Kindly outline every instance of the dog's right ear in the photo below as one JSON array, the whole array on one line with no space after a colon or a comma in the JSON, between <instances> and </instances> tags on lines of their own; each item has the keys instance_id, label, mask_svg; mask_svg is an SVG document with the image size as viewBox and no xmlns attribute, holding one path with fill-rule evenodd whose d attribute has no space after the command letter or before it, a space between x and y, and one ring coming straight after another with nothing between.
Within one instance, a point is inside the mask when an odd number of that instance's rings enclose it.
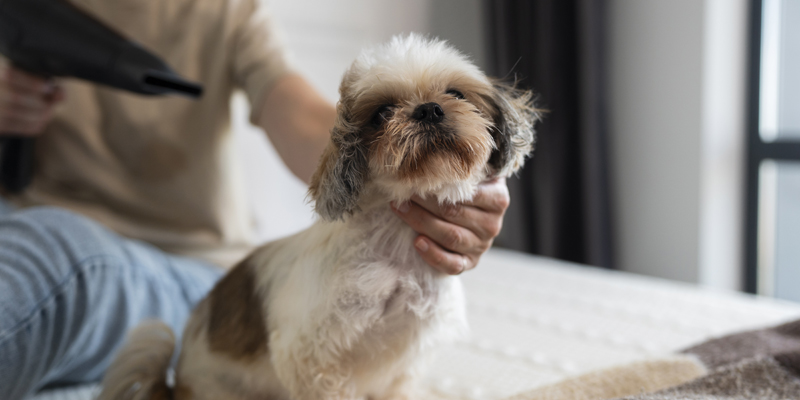
<instances>
[{"instance_id":1,"label":"dog's right ear","mask_svg":"<svg viewBox=\"0 0 800 400\"><path fill-rule=\"evenodd\" d=\"M491 132L496 146L488 162L496 176L509 176L521 168L525 159L532 151L535 139L534 124L539 120L541 111L534 107L532 91L517 88L516 85L507 85L497 81L493 82L494 91L489 101L493 106L494 110L493 115L494 125Z\"/></svg>"},{"instance_id":2,"label":"dog's right ear","mask_svg":"<svg viewBox=\"0 0 800 400\"><path fill-rule=\"evenodd\" d=\"M368 172L368 160L367 147L360 136L358 129L349 122L347 107L341 100L337 107L338 114L336 122L331 134L331 140L324 151L317 169L312 177L309 191L310 195L315 202L315 211L323 218L330 221L341 219L357 210L359 197L366 181Z\"/></svg>"}]
</instances>

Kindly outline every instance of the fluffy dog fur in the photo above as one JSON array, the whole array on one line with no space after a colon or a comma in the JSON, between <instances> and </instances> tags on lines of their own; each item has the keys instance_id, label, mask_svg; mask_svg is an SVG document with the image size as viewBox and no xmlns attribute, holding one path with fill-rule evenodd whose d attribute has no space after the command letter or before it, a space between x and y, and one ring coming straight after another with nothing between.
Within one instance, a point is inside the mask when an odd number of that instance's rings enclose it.
<instances>
[{"instance_id":1,"label":"fluffy dog fur","mask_svg":"<svg viewBox=\"0 0 800 400\"><path fill-rule=\"evenodd\" d=\"M107 374L101 399L238 399L403 399L412 397L412 384L425 358L438 346L462 335L467 328L460 279L440 273L426 264L412 247L417 234L390 211L390 201L407 201L412 195L435 196L443 203L471 200L480 182L492 176L507 176L518 169L533 146L533 124L537 117L529 93L495 83L445 42L408 35L361 55L346 72L341 85L337 119L309 191L320 218L310 229L263 246L227 274L198 306L187 325L173 387L166 386L166 370L175 342L168 327L154 323L137 329Z\"/></svg>"}]
</instances>

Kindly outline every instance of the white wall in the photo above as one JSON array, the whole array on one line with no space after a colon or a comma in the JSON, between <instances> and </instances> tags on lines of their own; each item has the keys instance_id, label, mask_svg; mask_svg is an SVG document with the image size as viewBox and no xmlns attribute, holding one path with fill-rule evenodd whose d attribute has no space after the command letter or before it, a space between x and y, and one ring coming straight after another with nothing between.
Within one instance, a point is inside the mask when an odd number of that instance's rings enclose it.
<instances>
[{"instance_id":1,"label":"white wall","mask_svg":"<svg viewBox=\"0 0 800 400\"><path fill-rule=\"evenodd\" d=\"M706 0L705 5L703 93L703 116L701 154L701 177L699 257L699 283L710 286L737 290L743 288L744 250L745 157L746 129L746 100L748 21L748 2L744 0Z\"/></svg>"},{"instance_id":2,"label":"white wall","mask_svg":"<svg viewBox=\"0 0 800 400\"><path fill-rule=\"evenodd\" d=\"M619 264L623 270L736 290L740 284L742 199L744 120L744 53L746 38L745 0L692 0L656 1L612 0L610 4L610 45L611 151Z\"/></svg>"}]
</instances>

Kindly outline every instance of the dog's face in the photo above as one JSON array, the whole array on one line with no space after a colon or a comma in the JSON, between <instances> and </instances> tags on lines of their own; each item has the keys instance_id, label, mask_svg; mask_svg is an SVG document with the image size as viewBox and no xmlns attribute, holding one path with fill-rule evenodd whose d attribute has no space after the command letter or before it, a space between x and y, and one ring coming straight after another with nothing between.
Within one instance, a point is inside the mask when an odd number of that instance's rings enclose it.
<instances>
[{"instance_id":1,"label":"dog's face","mask_svg":"<svg viewBox=\"0 0 800 400\"><path fill-rule=\"evenodd\" d=\"M415 194L436 196L442 201L456 202L470 199L478 184L488 176L507 176L520 168L533 143L533 127L537 114L531 103L531 93L494 83L465 57L444 42L424 39L416 34L404 37L396 37L387 45L361 55L346 72L341 85L337 120L328 146L312 179L310 190L317 213L329 220L341 218L357 209L360 195L368 184L375 185L393 200L405 200Z\"/></svg>"}]
</instances>

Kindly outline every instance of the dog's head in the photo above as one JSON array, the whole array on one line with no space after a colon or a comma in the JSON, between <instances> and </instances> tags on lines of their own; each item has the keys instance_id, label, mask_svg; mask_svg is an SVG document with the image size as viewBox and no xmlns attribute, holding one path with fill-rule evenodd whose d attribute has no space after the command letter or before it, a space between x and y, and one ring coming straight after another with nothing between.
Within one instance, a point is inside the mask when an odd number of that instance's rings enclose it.
<instances>
[{"instance_id":1,"label":"dog's head","mask_svg":"<svg viewBox=\"0 0 800 400\"><path fill-rule=\"evenodd\" d=\"M532 149L534 134L533 125L538 115L532 104L532 94L490 80L463 55L443 41L431 40L413 34L395 38L388 44L362 54L346 72L341 85L337 120L317 170L312 178L310 193L315 202L315 209L325 219L334 220L356 211L360 197L367 185L375 185L393 200L406 200L415 194L436 196L442 201L456 202L470 199L480 182L490 176L507 176L519 169Z\"/></svg>"}]
</instances>

